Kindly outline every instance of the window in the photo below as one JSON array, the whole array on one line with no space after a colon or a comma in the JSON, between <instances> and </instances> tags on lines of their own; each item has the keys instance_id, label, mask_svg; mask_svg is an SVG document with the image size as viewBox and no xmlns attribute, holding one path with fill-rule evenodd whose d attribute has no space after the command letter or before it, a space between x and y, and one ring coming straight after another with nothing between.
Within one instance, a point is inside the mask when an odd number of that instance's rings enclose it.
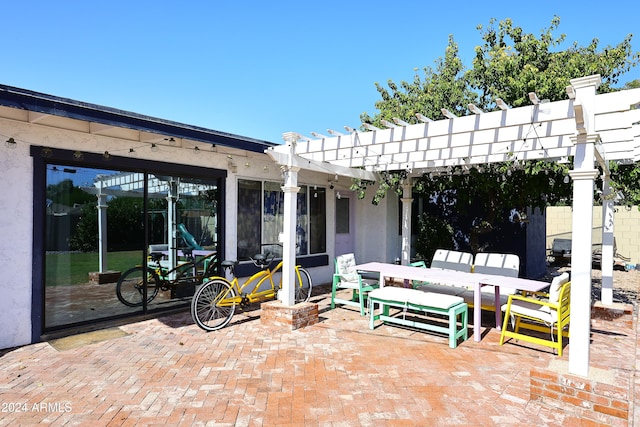
<instances>
[{"instance_id":1,"label":"window","mask_svg":"<svg viewBox=\"0 0 640 427\"><path fill-rule=\"evenodd\" d=\"M44 332L147 312L187 307L190 301L189 289L185 287L157 294L153 299L139 306L129 306L117 299L116 284L119 276L137 265L142 265L151 245L159 248L154 250L167 252L196 244L203 251L222 251L221 205L224 171L113 156L106 161L101 155L85 153L77 161L72 153L65 150L32 148L34 163L34 259L34 311L41 324L33 326L37 331ZM180 230L175 239L170 230Z\"/></svg>"},{"instance_id":2,"label":"window","mask_svg":"<svg viewBox=\"0 0 640 427\"><path fill-rule=\"evenodd\" d=\"M238 246L238 260L246 260L255 255L267 251L281 256L283 250L279 244L279 234L283 231L284 221L284 195L280 183L266 181L238 180L238 215L237 224ZM300 190L297 195L296 235L297 255L304 255L322 253L326 252L326 189L315 186L300 186Z\"/></svg>"}]
</instances>

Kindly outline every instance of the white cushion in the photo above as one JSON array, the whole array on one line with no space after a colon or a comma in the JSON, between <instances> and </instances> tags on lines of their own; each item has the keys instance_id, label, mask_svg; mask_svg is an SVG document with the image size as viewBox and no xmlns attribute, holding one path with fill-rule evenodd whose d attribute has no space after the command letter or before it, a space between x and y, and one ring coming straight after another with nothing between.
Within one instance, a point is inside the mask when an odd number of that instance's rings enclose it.
<instances>
[{"instance_id":1,"label":"white cushion","mask_svg":"<svg viewBox=\"0 0 640 427\"><path fill-rule=\"evenodd\" d=\"M514 254L486 253L477 253L474 260L473 273L497 275L511 277L518 277L520 261L518 256ZM517 289L505 287L500 287L500 291L501 295L515 294ZM482 286L481 292L493 295L495 292L494 286Z\"/></svg>"},{"instance_id":2,"label":"white cushion","mask_svg":"<svg viewBox=\"0 0 640 427\"><path fill-rule=\"evenodd\" d=\"M495 303L495 294L492 287L491 293L481 292L481 307L494 307ZM470 289L466 289L463 294L460 294L468 304L473 305L475 296L474 294L474 290ZM500 305L508 303L508 295L502 293L503 289L501 286L500 291L501 291L500 298Z\"/></svg>"},{"instance_id":3,"label":"white cushion","mask_svg":"<svg viewBox=\"0 0 640 427\"><path fill-rule=\"evenodd\" d=\"M549 291L549 302L554 303L558 302L561 286L568 282L569 278L569 274L567 272L555 277L552 281Z\"/></svg>"},{"instance_id":4,"label":"white cushion","mask_svg":"<svg viewBox=\"0 0 640 427\"><path fill-rule=\"evenodd\" d=\"M346 280L342 280L338 283L338 287L340 288L355 289L359 289L360 287L359 281L356 279L355 281L351 280L347 281ZM362 279L362 287L377 285L379 283L375 280L365 279Z\"/></svg>"},{"instance_id":5,"label":"white cushion","mask_svg":"<svg viewBox=\"0 0 640 427\"><path fill-rule=\"evenodd\" d=\"M445 309L458 304L464 302L463 298L456 296L421 291L416 289L402 288L390 286L388 286L371 291L368 298L372 298L403 303L410 303L430 307Z\"/></svg>"},{"instance_id":6,"label":"white cushion","mask_svg":"<svg viewBox=\"0 0 640 427\"><path fill-rule=\"evenodd\" d=\"M471 272L472 265L473 261L472 254L468 253L449 250L437 249L434 255L431 264L430 268L436 268L460 271Z\"/></svg>"},{"instance_id":7,"label":"white cushion","mask_svg":"<svg viewBox=\"0 0 640 427\"><path fill-rule=\"evenodd\" d=\"M356 265L355 256L352 252L347 254L341 255L336 258L336 262L337 274L340 274L344 281L355 281L357 285L358 275L355 267Z\"/></svg>"},{"instance_id":8,"label":"white cushion","mask_svg":"<svg viewBox=\"0 0 640 427\"><path fill-rule=\"evenodd\" d=\"M446 285L446 284L429 283L425 283L416 288L418 290L424 292L428 292L459 296L466 292L466 288L464 287Z\"/></svg>"},{"instance_id":9,"label":"white cushion","mask_svg":"<svg viewBox=\"0 0 640 427\"><path fill-rule=\"evenodd\" d=\"M556 323L558 317L556 311L547 306L542 306L539 304L518 300L513 300L511 306L511 314L518 314L539 320L548 324ZM504 312L506 309L506 304L501 308Z\"/></svg>"},{"instance_id":10,"label":"white cushion","mask_svg":"<svg viewBox=\"0 0 640 427\"><path fill-rule=\"evenodd\" d=\"M514 254L486 253L477 253L475 257L473 271L477 273L497 275L512 277L518 277L520 264L519 257Z\"/></svg>"}]
</instances>

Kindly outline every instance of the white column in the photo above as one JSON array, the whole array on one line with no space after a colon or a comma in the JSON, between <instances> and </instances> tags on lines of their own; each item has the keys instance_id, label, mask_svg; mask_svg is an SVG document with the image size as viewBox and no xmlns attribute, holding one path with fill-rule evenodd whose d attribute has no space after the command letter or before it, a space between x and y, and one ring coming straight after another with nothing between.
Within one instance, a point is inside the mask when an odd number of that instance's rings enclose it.
<instances>
[{"instance_id":1,"label":"white column","mask_svg":"<svg viewBox=\"0 0 640 427\"><path fill-rule=\"evenodd\" d=\"M97 211L98 219L98 228L99 250L99 272L103 272L107 271L108 265L107 255L108 251L107 246L107 195L101 193L97 195L98 200L97 203L98 213Z\"/></svg>"},{"instance_id":2,"label":"white column","mask_svg":"<svg viewBox=\"0 0 640 427\"><path fill-rule=\"evenodd\" d=\"M411 211L412 201L413 201L411 192L412 188L411 184L404 183L403 186L403 197L401 198L402 206L402 259L401 261L402 265L408 265L410 262L411 238Z\"/></svg>"},{"instance_id":3,"label":"white column","mask_svg":"<svg viewBox=\"0 0 640 427\"><path fill-rule=\"evenodd\" d=\"M286 133L282 136L290 146L288 165L283 167L285 183L282 189L284 193L284 209L282 241L283 249L282 288L277 296L284 306L291 306L295 304L295 280L296 248L296 232L297 194L301 188L297 186L297 180L299 168L292 166L298 134L292 133Z\"/></svg>"},{"instance_id":4,"label":"white column","mask_svg":"<svg viewBox=\"0 0 640 427\"><path fill-rule=\"evenodd\" d=\"M178 183L172 179L168 184L167 207L167 215L168 231L169 237L168 242L169 264L173 270L177 265L178 252L177 243L177 231L176 208L176 204L178 197ZM171 278L175 278L175 273L174 273Z\"/></svg>"},{"instance_id":5,"label":"white column","mask_svg":"<svg viewBox=\"0 0 640 427\"><path fill-rule=\"evenodd\" d=\"M573 183L573 215L571 261L571 310L570 337L569 372L577 375L588 376L589 368L589 355L591 311L591 294L592 280L591 276L592 258L593 189L594 179L598 176L598 171L592 168L591 170L574 170L570 172Z\"/></svg>"},{"instance_id":6,"label":"white column","mask_svg":"<svg viewBox=\"0 0 640 427\"><path fill-rule=\"evenodd\" d=\"M601 265L602 284L601 291L601 302L605 305L613 305L613 274L614 252L614 201L611 195L611 188L609 184L609 175L603 176L602 229L602 242Z\"/></svg>"},{"instance_id":7,"label":"white column","mask_svg":"<svg viewBox=\"0 0 640 427\"><path fill-rule=\"evenodd\" d=\"M587 377L589 373L591 308L591 291L593 204L594 181L599 172L595 167L595 143L599 140L599 136L593 132L594 126L595 94L601 80L599 75L570 80L576 96L573 103L577 134L572 140L576 147L574 157L574 168L569 174L573 181L573 211L571 265L571 308L569 370L570 373Z\"/></svg>"}]
</instances>

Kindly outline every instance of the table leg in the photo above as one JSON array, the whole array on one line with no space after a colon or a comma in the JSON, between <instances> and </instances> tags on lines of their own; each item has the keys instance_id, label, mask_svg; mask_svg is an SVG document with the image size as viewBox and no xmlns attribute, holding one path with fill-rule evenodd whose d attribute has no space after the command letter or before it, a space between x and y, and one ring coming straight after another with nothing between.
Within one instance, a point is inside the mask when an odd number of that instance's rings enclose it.
<instances>
[{"instance_id":1,"label":"table leg","mask_svg":"<svg viewBox=\"0 0 640 427\"><path fill-rule=\"evenodd\" d=\"M473 327L474 331L474 341L479 342L481 341L481 284L477 284L474 287L474 323Z\"/></svg>"},{"instance_id":2,"label":"table leg","mask_svg":"<svg viewBox=\"0 0 640 427\"><path fill-rule=\"evenodd\" d=\"M495 290L495 302L494 300L495 308L495 313L496 327L498 331L500 331L502 326L502 313L501 308L500 293L499 286L494 286Z\"/></svg>"}]
</instances>

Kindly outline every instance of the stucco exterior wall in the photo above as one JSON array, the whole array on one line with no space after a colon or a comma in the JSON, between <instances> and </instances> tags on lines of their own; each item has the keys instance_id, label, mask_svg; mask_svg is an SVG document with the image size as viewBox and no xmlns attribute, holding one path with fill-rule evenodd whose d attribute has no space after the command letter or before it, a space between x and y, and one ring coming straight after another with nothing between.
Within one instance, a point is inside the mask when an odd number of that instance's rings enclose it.
<instances>
[{"instance_id":1,"label":"stucco exterior wall","mask_svg":"<svg viewBox=\"0 0 640 427\"><path fill-rule=\"evenodd\" d=\"M631 259L631 263L640 263L640 211L636 205L630 209L618 206L615 211L614 220L614 234L618 253L623 256ZM546 238L546 247L550 249L554 238L564 238L571 239L572 229L572 219L573 211L571 207L548 207L546 211L546 223L547 227ZM592 239L594 244L602 242L602 206L595 206L593 209L593 216Z\"/></svg>"},{"instance_id":2,"label":"stucco exterior wall","mask_svg":"<svg viewBox=\"0 0 640 427\"><path fill-rule=\"evenodd\" d=\"M3 137L0 148L0 187L2 191L0 198L0 234L1 238L0 249L0 297L0 349L31 343L32 268L32 231L33 175L29 147L25 144L18 144L10 150L5 146ZM6 135L3 128L1 134Z\"/></svg>"},{"instance_id":3,"label":"stucco exterior wall","mask_svg":"<svg viewBox=\"0 0 640 427\"><path fill-rule=\"evenodd\" d=\"M357 228L356 242L357 258L358 262L393 262L400 253L398 248L397 254L395 248L397 241L397 227L391 226L394 222L393 213L397 208L397 197L389 195L383 199L379 205L375 206L371 203L372 196L372 192L367 192L365 198L357 201L356 211L358 227Z\"/></svg>"},{"instance_id":4,"label":"stucco exterior wall","mask_svg":"<svg viewBox=\"0 0 640 427\"><path fill-rule=\"evenodd\" d=\"M223 147L212 147L208 144L200 144L197 152L193 149L196 144L186 141L183 147L164 141L157 142L158 149L151 150L150 144L126 138L130 130L122 130L123 138L111 137L88 133L78 122L78 131L50 127L22 121L0 118L0 133L3 137L0 146L0 187L3 193L0 199L0 237L0 292L0 348L8 348L32 343L32 320L33 204L33 160L29 152L32 145L97 153L107 151L114 156L129 156L130 148L134 148L136 158L171 163L206 167L228 171L225 187L225 259L237 259L237 179L242 178L282 182L281 169L266 154L249 152ZM327 191L327 252L331 261L334 256L334 246L333 231L335 227L333 195ZM326 174L301 171L298 183L327 187ZM330 261L330 265L309 269L314 283L328 283L334 268ZM18 142L10 149L5 143L8 134Z\"/></svg>"}]
</instances>

